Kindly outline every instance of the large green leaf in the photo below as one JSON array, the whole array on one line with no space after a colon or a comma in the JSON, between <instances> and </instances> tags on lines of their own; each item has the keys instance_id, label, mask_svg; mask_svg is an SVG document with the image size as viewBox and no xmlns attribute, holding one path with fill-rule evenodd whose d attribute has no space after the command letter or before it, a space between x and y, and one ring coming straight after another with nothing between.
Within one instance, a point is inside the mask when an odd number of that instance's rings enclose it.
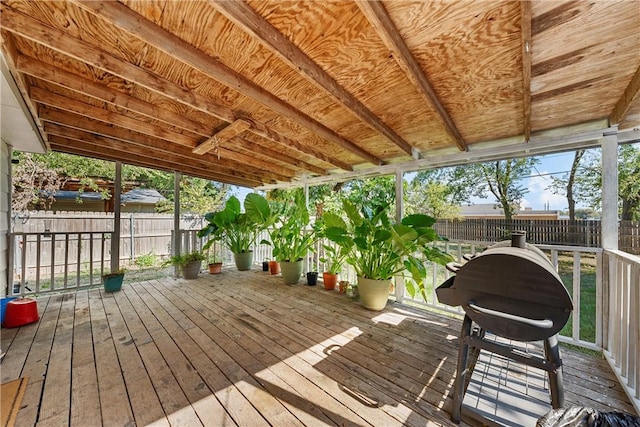
<instances>
[{"instance_id":1,"label":"large green leaf","mask_svg":"<svg viewBox=\"0 0 640 427\"><path fill-rule=\"evenodd\" d=\"M417 227L431 227L436 221L436 219L426 215L422 214L415 214L413 215L409 215L402 219L402 224L405 225Z\"/></svg>"},{"instance_id":2,"label":"large green leaf","mask_svg":"<svg viewBox=\"0 0 640 427\"><path fill-rule=\"evenodd\" d=\"M339 228L346 230L347 226L343 218L340 216L332 212L326 212L322 215L322 219L326 228L330 228L334 227Z\"/></svg>"},{"instance_id":3,"label":"large green leaf","mask_svg":"<svg viewBox=\"0 0 640 427\"><path fill-rule=\"evenodd\" d=\"M343 203L343 208L345 212L351 223L355 226L359 226L363 221L362 217L355 206L350 201L345 199Z\"/></svg>"},{"instance_id":4,"label":"large green leaf","mask_svg":"<svg viewBox=\"0 0 640 427\"><path fill-rule=\"evenodd\" d=\"M256 193L250 193L246 195L244 202L245 213L246 213L248 217L253 223L262 225L266 223L271 216L271 211L267 200L262 196Z\"/></svg>"},{"instance_id":5,"label":"large green leaf","mask_svg":"<svg viewBox=\"0 0 640 427\"><path fill-rule=\"evenodd\" d=\"M233 196L231 196L227 201L224 210L236 215L240 214L241 210L241 206L239 201L237 197Z\"/></svg>"}]
</instances>

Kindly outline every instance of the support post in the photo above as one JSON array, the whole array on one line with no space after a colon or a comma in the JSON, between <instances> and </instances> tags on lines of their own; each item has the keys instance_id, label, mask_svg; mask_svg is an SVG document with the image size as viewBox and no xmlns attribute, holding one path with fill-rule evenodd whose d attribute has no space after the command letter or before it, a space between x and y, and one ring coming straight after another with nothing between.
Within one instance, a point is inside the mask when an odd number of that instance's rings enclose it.
<instances>
[{"instance_id":1,"label":"support post","mask_svg":"<svg viewBox=\"0 0 640 427\"><path fill-rule=\"evenodd\" d=\"M179 255L181 251L180 218L180 190L181 172L174 172L174 223L173 230L174 228L172 247L172 255ZM179 271L179 267L174 265L174 274L177 278Z\"/></svg>"},{"instance_id":2,"label":"support post","mask_svg":"<svg viewBox=\"0 0 640 427\"><path fill-rule=\"evenodd\" d=\"M618 166L617 162L618 150L618 144L617 133L613 133L604 135L601 143L602 149L602 213L601 228L602 241L601 244L603 249L618 250Z\"/></svg>"},{"instance_id":3,"label":"support post","mask_svg":"<svg viewBox=\"0 0 640 427\"><path fill-rule=\"evenodd\" d=\"M122 162L116 160L115 165L115 178L113 198L114 198L114 216L113 233L111 241L111 272L115 272L119 270L120 246L121 226L120 222L121 218L121 192Z\"/></svg>"},{"instance_id":4,"label":"support post","mask_svg":"<svg viewBox=\"0 0 640 427\"><path fill-rule=\"evenodd\" d=\"M400 223L402 220L404 212L403 199L403 174L402 170L396 170L395 177L395 190L396 210L395 214L396 218L396 223ZM405 294L405 290L404 277L400 274L396 276L395 285L395 291L396 301L402 303L404 299Z\"/></svg>"},{"instance_id":5,"label":"support post","mask_svg":"<svg viewBox=\"0 0 640 427\"><path fill-rule=\"evenodd\" d=\"M305 179L303 188L305 200L305 206L308 211L309 209L309 185L307 180ZM307 275L305 274L310 271L309 254L306 255L303 265L303 275Z\"/></svg>"}]
</instances>

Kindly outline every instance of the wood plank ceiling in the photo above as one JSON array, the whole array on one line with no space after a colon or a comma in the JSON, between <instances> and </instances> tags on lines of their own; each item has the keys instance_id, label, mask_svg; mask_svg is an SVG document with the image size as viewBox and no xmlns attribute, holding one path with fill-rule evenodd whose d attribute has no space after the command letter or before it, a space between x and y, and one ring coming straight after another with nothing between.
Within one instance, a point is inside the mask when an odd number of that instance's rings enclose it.
<instances>
[{"instance_id":1,"label":"wood plank ceiling","mask_svg":"<svg viewBox=\"0 0 640 427\"><path fill-rule=\"evenodd\" d=\"M183 173L248 187L407 161L449 148L465 151L470 145L516 137L524 144L537 132L605 119L612 125L637 126L640 122L640 1L383 1L176 1L168 0L102 1L1 1L2 52L50 149Z\"/></svg>"}]
</instances>

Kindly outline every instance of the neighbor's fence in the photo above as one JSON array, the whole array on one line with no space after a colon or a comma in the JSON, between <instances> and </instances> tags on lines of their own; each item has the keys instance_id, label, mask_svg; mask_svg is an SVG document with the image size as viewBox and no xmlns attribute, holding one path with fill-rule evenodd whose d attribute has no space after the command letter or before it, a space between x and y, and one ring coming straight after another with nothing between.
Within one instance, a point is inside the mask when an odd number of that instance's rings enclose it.
<instances>
[{"instance_id":1,"label":"neighbor's fence","mask_svg":"<svg viewBox=\"0 0 640 427\"><path fill-rule=\"evenodd\" d=\"M527 241L533 244L560 245L586 247L601 247L601 229L599 220L536 220L514 219L508 222L503 219L466 219L464 220L438 220L434 227L439 234L451 240L478 241L496 241L508 239L512 230L523 230L527 232ZM631 253L640 254L640 221L619 221L619 249Z\"/></svg>"},{"instance_id":2,"label":"neighbor's fence","mask_svg":"<svg viewBox=\"0 0 640 427\"><path fill-rule=\"evenodd\" d=\"M639 311L640 303L640 257L628 254L621 251L606 250L604 253L608 269L609 301L608 307L609 313L606 346L604 354L637 411L640 413L640 315Z\"/></svg>"}]
</instances>

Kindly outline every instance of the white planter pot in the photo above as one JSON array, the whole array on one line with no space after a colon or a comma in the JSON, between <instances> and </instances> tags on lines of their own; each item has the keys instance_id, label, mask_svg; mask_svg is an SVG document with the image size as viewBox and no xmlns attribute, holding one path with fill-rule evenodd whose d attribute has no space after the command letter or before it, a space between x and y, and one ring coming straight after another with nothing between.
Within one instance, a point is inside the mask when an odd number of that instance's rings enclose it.
<instances>
[{"instance_id":1,"label":"white planter pot","mask_svg":"<svg viewBox=\"0 0 640 427\"><path fill-rule=\"evenodd\" d=\"M380 311L384 309L386 305L390 291L391 281L389 280L376 280L360 277L358 277L358 287L359 295L364 307L369 310L376 311Z\"/></svg>"}]
</instances>

